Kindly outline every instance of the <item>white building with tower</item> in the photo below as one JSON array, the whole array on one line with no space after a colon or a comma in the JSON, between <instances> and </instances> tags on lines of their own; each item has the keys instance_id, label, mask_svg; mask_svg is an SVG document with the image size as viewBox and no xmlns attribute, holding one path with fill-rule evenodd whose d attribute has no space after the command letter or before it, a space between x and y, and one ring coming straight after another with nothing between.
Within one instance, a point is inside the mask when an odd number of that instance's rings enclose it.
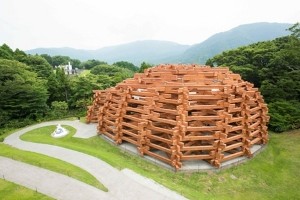
<instances>
[{"instance_id":1,"label":"white building with tower","mask_svg":"<svg viewBox=\"0 0 300 200\"><path fill-rule=\"evenodd\" d=\"M69 61L67 65L60 65L55 68L59 68L64 69L65 73L65 74L69 75L77 73L76 72L75 68L74 70L71 64L70 63Z\"/></svg>"}]
</instances>

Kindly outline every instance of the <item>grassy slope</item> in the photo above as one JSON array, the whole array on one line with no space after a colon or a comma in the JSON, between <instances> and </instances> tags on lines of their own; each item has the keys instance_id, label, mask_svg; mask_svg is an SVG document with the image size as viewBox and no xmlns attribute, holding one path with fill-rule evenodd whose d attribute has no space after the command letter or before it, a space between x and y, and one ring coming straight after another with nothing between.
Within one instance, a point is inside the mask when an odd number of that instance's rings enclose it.
<instances>
[{"instance_id":1,"label":"grassy slope","mask_svg":"<svg viewBox=\"0 0 300 200\"><path fill-rule=\"evenodd\" d=\"M0 143L0 149L1 147L0 156L7 157L23 162L43 168L66 175L83 182L98 188L104 191L108 191L103 184L100 183L96 178L86 171L76 166L61 160L40 154L32 152L20 150L12 147L6 144ZM55 130L55 127L45 127L31 131L39 134L44 132L51 133ZM69 130L73 134L77 131L73 127L67 126L63 126Z\"/></svg>"},{"instance_id":2,"label":"grassy slope","mask_svg":"<svg viewBox=\"0 0 300 200\"><path fill-rule=\"evenodd\" d=\"M49 197L35 191L28 189L24 187L2 179L0 179L0 192L1 196L0 197L1 199L10 200L15 200L19 199L26 200L51 200L53 199Z\"/></svg>"},{"instance_id":3,"label":"grassy slope","mask_svg":"<svg viewBox=\"0 0 300 200\"><path fill-rule=\"evenodd\" d=\"M297 199L300 195L300 191L298 187L300 184L300 161L299 163L300 153L299 149L300 143L300 130L288 133L284 133L279 135L271 133L270 143L264 151L251 160L241 165L227 169L217 173L174 173L161 168L143 160L138 157L124 153L119 149L103 140L102 138L98 137L87 139L72 138L71 135L65 138L59 139L54 139L48 134L38 134L37 132L27 133L22 136L22 140L51 144L65 147L86 153L102 159L118 169L127 168L131 169L160 183L178 192L191 199L292 199Z\"/></svg>"}]
</instances>

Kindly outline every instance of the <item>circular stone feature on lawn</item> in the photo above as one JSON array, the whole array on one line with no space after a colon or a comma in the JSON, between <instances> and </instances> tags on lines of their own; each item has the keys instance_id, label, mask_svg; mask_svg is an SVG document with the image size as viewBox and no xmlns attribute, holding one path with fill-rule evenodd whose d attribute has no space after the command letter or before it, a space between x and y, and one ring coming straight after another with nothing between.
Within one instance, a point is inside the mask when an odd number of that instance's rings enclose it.
<instances>
[{"instance_id":1,"label":"circular stone feature on lawn","mask_svg":"<svg viewBox=\"0 0 300 200\"><path fill-rule=\"evenodd\" d=\"M186 163L204 161L216 167L220 167L224 163L240 157L251 157L256 150L260 149L268 140L267 123L269 119L267 106L257 88L252 84L242 80L240 75L232 73L228 68L222 67L212 68L207 66L193 65L169 65L160 65L146 70L142 73L136 73L133 78L128 79L112 88L94 91L94 98L93 105L88 108L87 122L98 122L98 132L110 138L118 144L128 142L135 146L140 154L159 160L177 169L182 168Z\"/></svg>"}]
</instances>

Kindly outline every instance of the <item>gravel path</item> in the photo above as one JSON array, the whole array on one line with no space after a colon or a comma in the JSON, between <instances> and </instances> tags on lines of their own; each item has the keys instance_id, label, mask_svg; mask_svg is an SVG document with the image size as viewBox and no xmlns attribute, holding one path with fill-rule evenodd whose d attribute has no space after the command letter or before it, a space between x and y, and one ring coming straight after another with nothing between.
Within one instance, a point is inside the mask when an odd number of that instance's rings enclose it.
<instances>
[{"instance_id":1,"label":"gravel path","mask_svg":"<svg viewBox=\"0 0 300 200\"><path fill-rule=\"evenodd\" d=\"M62 125L70 125L77 129L76 137L87 138L97 134L95 124L85 124L78 121L53 121L43 123L25 128L12 134L5 138L4 143L8 144L20 149L39 153L63 160L79 167L89 172L108 188L109 192L107 193L110 198L121 199L153 199L157 200L164 199L185 199L185 198L174 192L160 185L152 180L143 177L130 170L127 169L120 171L101 160L92 156L68 149L51 145L26 142L19 139L21 135L31 130L44 126L61 124ZM84 194L82 199L92 199L90 198L84 198ZM34 176L34 171L31 175Z\"/></svg>"}]
</instances>

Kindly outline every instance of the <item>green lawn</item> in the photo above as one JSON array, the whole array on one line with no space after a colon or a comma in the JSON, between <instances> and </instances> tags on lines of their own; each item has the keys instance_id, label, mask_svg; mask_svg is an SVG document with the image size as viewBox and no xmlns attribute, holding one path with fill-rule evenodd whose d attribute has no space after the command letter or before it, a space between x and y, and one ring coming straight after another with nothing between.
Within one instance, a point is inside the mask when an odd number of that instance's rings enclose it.
<instances>
[{"instance_id":1,"label":"green lawn","mask_svg":"<svg viewBox=\"0 0 300 200\"><path fill-rule=\"evenodd\" d=\"M0 195L1 193L0 199L7 200L20 200L18 199L27 200L51 200L54 198L51 198L38 192L31 190L27 188L2 179L0 179Z\"/></svg>"},{"instance_id":2,"label":"green lawn","mask_svg":"<svg viewBox=\"0 0 300 200\"><path fill-rule=\"evenodd\" d=\"M1 129L0 130L0 142L3 142L5 138L6 137L11 134L21 129L4 128L3 128Z\"/></svg>"},{"instance_id":3,"label":"green lawn","mask_svg":"<svg viewBox=\"0 0 300 200\"><path fill-rule=\"evenodd\" d=\"M20 150L18 149L2 143L0 143L0 149L1 147L0 156L7 157L23 162L43 168L66 175L83 182L98 188L104 191L108 191L103 184L102 184L93 176L88 172L76 166L64 161L44 155L32 152ZM41 136L44 132L48 133L51 132L51 133L55 130L55 126L51 127L47 126L49 127L45 127L31 131L32 133L36 133ZM77 131L73 127L67 126L63 126L69 130L72 135Z\"/></svg>"},{"instance_id":4,"label":"green lawn","mask_svg":"<svg viewBox=\"0 0 300 200\"><path fill-rule=\"evenodd\" d=\"M254 158L245 163L238 166L223 170L220 172L198 173L174 173L152 164L136 156L124 153L118 148L97 136L87 139L72 138L72 134L60 139L55 139L50 136L50 132L40 131L35 130L24 134L21 139L28 141L57 145L89 154L99 158L119 169L128 168L133 170L140 174L150 178L182 194L190 199L297 199L300 195L299 184L300 186L300 150L300 130L279 134L270 133L270 142L265 150Z\"/></svg>"}]
</instances>

